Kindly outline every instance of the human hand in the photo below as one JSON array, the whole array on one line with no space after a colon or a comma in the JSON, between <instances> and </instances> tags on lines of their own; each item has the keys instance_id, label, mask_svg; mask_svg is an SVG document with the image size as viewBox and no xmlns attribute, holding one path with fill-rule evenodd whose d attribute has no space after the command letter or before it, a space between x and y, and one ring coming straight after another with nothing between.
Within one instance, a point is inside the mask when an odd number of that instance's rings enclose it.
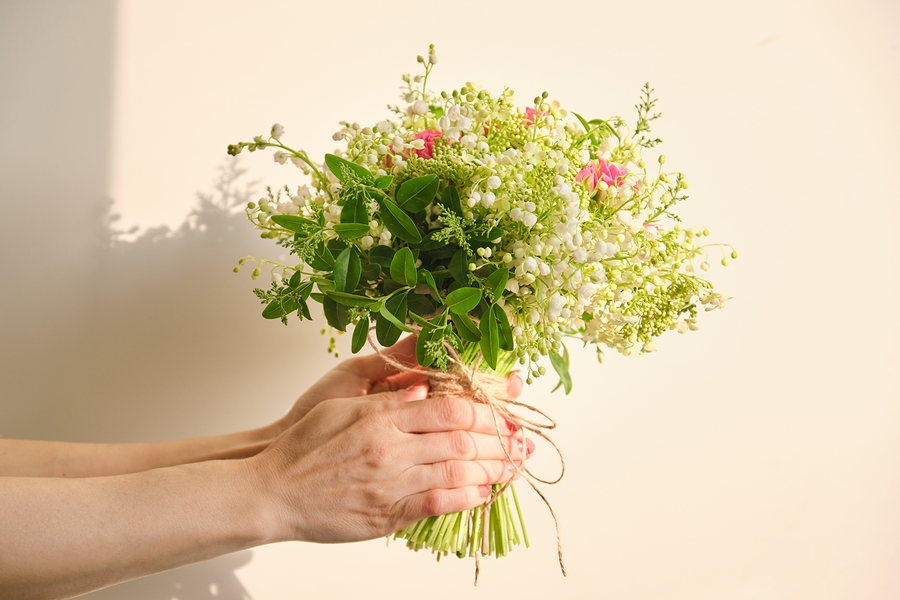
<instances>
[{"instance_id":1,"label":"human hand","mask_svg":"<svg viewBox=\"0 0 900 600\"><path fill-rule=\"evenodd\" d=\"M377 393L404 389L427 380L427 375L422 371L401 372L386 362L380 354L373 354L357 356L344 360L328 372L299 397L288 413L274 424L276 434L283 432L301 419L313 408L326 399L337 398L353 398ZM404 365L413 368L418 367L415 355L416 336L407 336L392 347L386 349L382 352ZM516 374L509 376L509 395L512 400L520 395L523 386L522 379Z\"/></svg>"},{"instance_id":2,"label":"human hand","mask_svg":"<svg viewBox=\"0 0 900 600\"><path fill-rule=\"evenodd\" d=\"M299 540L326 543L361 541L387 535L425 517L470 509L482 504L490 492L490 484L506 481L515 473L498 438L490 406L455 398L425 399L425 386L415 386L409 390L384 392L356 398L323 400L263 452L247 461L262 496L271 504L269 541ZM500 420L501 439L513 461L520 461L523 451L520 434L516 434L504 420Z\"/></svg>"}]
</instances>

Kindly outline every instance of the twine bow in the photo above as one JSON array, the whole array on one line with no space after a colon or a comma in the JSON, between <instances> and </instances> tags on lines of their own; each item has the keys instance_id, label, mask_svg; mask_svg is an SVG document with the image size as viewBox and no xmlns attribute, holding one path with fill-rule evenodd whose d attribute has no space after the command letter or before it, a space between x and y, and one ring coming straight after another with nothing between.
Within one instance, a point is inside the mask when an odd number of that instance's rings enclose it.
<instances>
[{"instance_id":1,"label":"twine bow","mask_svg":"<svg viewBox=\"0 0 900 600\"><path fill-rule=\"evenodd\" d=\"M373 341L370 329L368 342L382 359L400 372L425 372L428 376L432 397L469 397L472 401L486 404L490 407L496 434L507 459L517 473L531 486L548 508L555 525L558 561L563 576L567 575L563 560L559 521L550 502L538 487L538 483L550 485L558 483L565 475L565 461L560 449L544 431L554 429L557 425L554 419L534 406L509 398L506 379L490 374L477 372L482 359L480 356L472 366L466 365L452 346L445 342L450 362L457 366L456 370L421 369L408 367L382 351ZM527 442L525 432L530 432L544 439L553 447L560 459L561 472L555 480L547 480L534 475L525 465L525 454L517 461L513 460L506 445L503 441L500 426L501 417L518 427L522 434L523 448ZM480 568L480 555L489 554L489 540L487 535L488 521L487 514L490 507L511 484L511 479L487 498L481 508L484 531L480 552L476 550L475 584L477 585ZM511 406L519 407L538 415L546 421L540 422L517 414L509 410ZM414 327L416 334L422 328Z\"/></svg>"}]
</instances>

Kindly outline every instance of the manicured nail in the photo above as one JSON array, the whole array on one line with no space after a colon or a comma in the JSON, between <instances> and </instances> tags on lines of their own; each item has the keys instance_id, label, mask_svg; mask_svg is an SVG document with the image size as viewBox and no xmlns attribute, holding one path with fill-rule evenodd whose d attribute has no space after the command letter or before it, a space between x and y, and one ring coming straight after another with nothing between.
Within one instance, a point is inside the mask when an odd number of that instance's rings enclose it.
<instances>
[{"instance_id":1,"label":"manicured nail","mask_svg":"<svg viewBox=\"0 0 900 600\"><path fill-rule=\"evenodd\" d=\"M530 439L526 440L527 451L526 456L530 457L533 452L534 452L535 446L534 442Z\"/></svg>"},{"instance_id":2,"label":"manicured nail","mask_svg":"<svg viewBox=\"0 0 900 600\"><path fill-rule=\"evenodd\" d=\"M509 419L508 418L504 418L504 420L508 428L510 433L514 433L520 430L520 426Z\"/></svg>"},{"instance_id":3,"label":"manicured nail","mask_svg":"<svg viewBox=\"0 0 900 600\"><path fill-rule=\"evenodd\" d=\"M404 390L399 397L403 401L411 401L424 399L427 395L428 391L428 386L423 384L418 384Z\"/></svg>"}]
</instances>

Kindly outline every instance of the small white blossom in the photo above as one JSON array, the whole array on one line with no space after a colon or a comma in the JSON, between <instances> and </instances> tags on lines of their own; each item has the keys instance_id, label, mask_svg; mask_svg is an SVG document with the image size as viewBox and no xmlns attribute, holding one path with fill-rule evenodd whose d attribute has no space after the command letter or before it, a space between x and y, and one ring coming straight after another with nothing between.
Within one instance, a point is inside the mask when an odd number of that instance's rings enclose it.
<instances>
[{"instance_id":1,"label":"small white blossom","mask_svg":"<svg viewBox=\"0 0 900 600\"><path fill-rule=\"evenodd\" d=\"M280 139L284 133L284 129L283 125L277 123L272 126L270 134L271 138L280 141Z\"/></svg>"}]
</instances>

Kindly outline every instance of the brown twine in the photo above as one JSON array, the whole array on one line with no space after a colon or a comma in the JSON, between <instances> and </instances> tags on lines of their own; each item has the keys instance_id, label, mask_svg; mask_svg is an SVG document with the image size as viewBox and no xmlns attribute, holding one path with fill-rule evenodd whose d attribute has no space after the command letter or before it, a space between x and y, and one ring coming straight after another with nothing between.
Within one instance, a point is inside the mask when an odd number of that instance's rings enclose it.
<instances>
[{"instance_id":1,"label":"brown twine","mask_svg":"<svg viewBox=\"0 0 900 600\"><path fill-rule=\"evenodd\" d=\"M454 348L445 342L451 361L459 370L445 371L425 368L431 389L431 397L464 397L490 406L496 433L507 459L517 473L531 486L548 508L555 525L558 561L563 576L567 575L563 559L559 521L549 501L539 488L537 483L552 485L558 483L565 475L565 461L561 450L543 430L552 430L558 425L551 417L534 406L510 399L508 393L508 383L506 379L490 374L478 372L480 359L470 367L464 363ZM519 461L514 461L502 439L499 416L519 427L522 432L523 449L526 443L526 431L541 437L553 447L560 460L561 472L555 480L548 480L535 476L525 465L525 452ZM487 534L487 523L490 507L511 484L510 479L495 493L489 496L481 507L484 530L481 549L475 551L475 585L477 585L480 569L480 555L489 555L489 542ZM409 372L422 372L423 370L406 366L381 350L372 340L370 328L368 342L379 356L398 371ZM511 411L510 406L519 407L537 414L546 421L542 422L526 418Z\"/></svg>"}]
</instances>

